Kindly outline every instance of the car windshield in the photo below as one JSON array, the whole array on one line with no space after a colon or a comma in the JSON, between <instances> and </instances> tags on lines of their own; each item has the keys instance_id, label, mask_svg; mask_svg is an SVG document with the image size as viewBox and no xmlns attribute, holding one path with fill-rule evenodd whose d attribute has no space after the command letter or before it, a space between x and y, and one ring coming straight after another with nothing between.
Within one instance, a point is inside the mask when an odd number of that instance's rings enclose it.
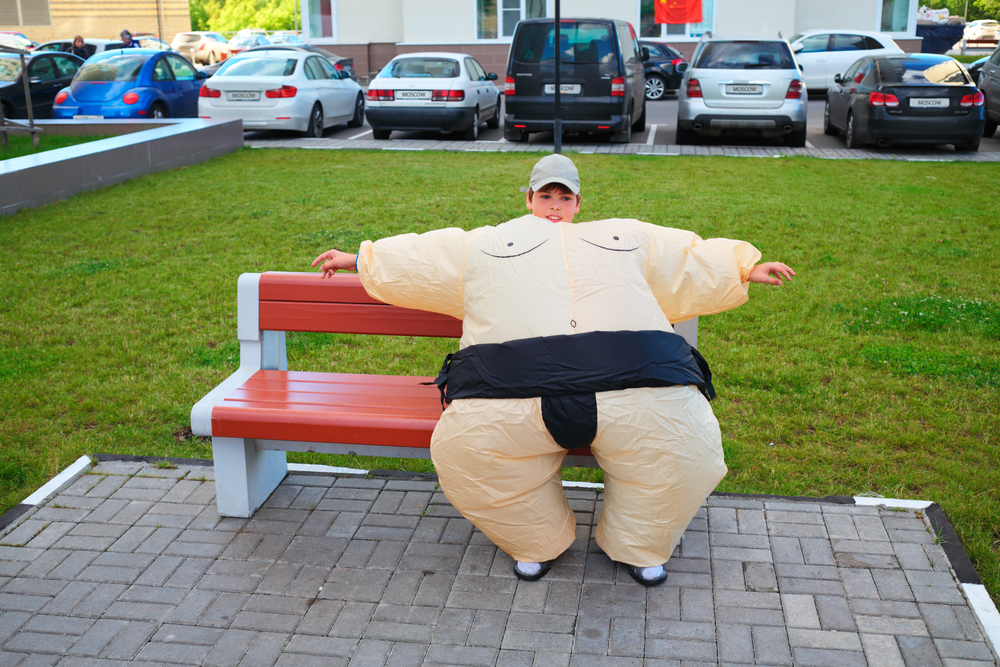
<instances>
[{"instance_id":1,"label":"car windshield","mask_svg":"<svg viewBox=\"0 0 1000 667\"><path fill-rule=\"evenodd\" d=\"M234 38L230 43L231 45L236 46L246 46L256 44L257 40L257 36L243 36Z\"/></svg>"},{"instance_id":2,"label":"car windshield","mask_svg":"<svg viewBox=\"0 0 1000 667\"><path fill-rule=\"evenodd\" d=\"M446 58L420 57L402 58L393 61L383 69L379 76L394 78L455 78L459 76L460 68L458 61Z\"/></svg>"},{"instance_id":3,"label":"car windshield","mask_svg":"<svg viewBox=\"0 0 1000 667\"><path fill-rule=\"evenodd\" d=\"M88 62L81 67L76 77L76 81L96 81L100 82L123 81L132 81L136 80L141 69L150 56L145 54L133 55L122 55L113 56L94 62Z\"/></svg>"},{"instance_id":4,"label":"car windshield","mask_svg":"<svg viewBox=\"0 0 1000 667\"><path fill-rule=\"evenodd\" d=\"M297 59L285 58L266 58L257 57L231 61L228 67L217 72L216 76L289 76L293 74L297 63Z\"/></svg>"},{"instance_id":5,"label":"car windshield","mask_svg":"<svg viewBox=\"0 0 1000 667\"><path fill-rule=\"evenodd\" d=\"M695 69L708 69L745 70L750 69L775 69L782 70L795 68L789 49L784 42L739 42L708 42L700 53Z\"/></svg>"},{"instance_id":6,"label":"car windshield","mask_svg":"<svg viewBox=\"0 0 1000 667\"><path fill-rule=\"evenodd\" d=\"M931 84L962 85L971 83L957 62L953 59L929 61L921 59L894 59L877 61L881 83L890 85Z\"/></svg>"},{"instance_id":7,"label":"car windshield","mask_svg":"<svg viewBox=\"0 0 1000 667\"><path fill-rule=\"evenodd\" d=\"M581 21L577 22L564 22L560 26L561 62L572 63L611 63L614 59L615 48L610 27L606 24ZM525 25L518 33L518 39L514 47L514 60L524 63L554 62L554 23L533 23Z\"/></svg>"},{"instance_id":8,"label":"car windshield","mask_svg":"<svg viewBox=\"0 0 1000 667\"><path fill-rule=\"evenodd\" d=\"M22 70L21 66L20 57L2 56L0 59L0 81L7 82L13 82L18 78Z\"/></svg>"}]
</instances>

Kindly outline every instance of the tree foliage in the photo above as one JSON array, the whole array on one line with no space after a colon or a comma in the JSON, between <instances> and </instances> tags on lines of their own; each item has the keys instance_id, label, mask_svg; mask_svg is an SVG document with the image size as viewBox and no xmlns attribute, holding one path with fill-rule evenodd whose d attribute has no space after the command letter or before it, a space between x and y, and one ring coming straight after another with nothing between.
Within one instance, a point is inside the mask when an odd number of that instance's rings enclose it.
<instances>
[{"instance_id":1,"label":"tree foliage","mask_svg":"<svg viewBox=\"0 0 1000 667\"><path fill-rule=\"evenodd\" d=\"M948 8L951 16L965 16L968 22L981 19L994 19L1000 16L1000 0L929 0L925 3L920 3L932 9ZM968 12L966 16L966 7Z\"/></svg>"},{"instance_id":2,"label":"tree foliage","mask_svg":"<svg viewBox=\"0 0 1000 667\"><path fill-rule=\"evenodd\" d=\"M208 30L224 32L235 31L250 27L268 30L290 30L295 28L294 21L297 0L191 0L190 7L192 30Z\"/></svg>"}]
</instances>

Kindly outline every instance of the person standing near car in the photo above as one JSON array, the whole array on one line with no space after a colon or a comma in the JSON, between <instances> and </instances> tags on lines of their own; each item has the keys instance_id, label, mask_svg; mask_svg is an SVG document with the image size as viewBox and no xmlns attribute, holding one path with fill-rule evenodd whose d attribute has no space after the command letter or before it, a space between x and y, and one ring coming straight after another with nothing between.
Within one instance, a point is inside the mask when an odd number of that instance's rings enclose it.
<instances>
[{"instance_id":1,"label":"person standing near car","mask_svg":"<svg viewBox=\"0 0 1000 667\"><path fill-rule=\"evenodd\" d=\"M86 60L91 56L85 48L84 40L82 36L78 35L75 36L72 44L67 50L67 52Z\"/></svg>"},{"instance_id":2,"label":"person standing near car","mask_svg":"<svg viewBox=\"0 0 1000 667\"><path fill-rule=\"evenodd\" d=\"M140 48L139 42L135 40L130 32L126 28L120 32L120 37L123 43L122 48Z\"/></svg>"}]
</instances>

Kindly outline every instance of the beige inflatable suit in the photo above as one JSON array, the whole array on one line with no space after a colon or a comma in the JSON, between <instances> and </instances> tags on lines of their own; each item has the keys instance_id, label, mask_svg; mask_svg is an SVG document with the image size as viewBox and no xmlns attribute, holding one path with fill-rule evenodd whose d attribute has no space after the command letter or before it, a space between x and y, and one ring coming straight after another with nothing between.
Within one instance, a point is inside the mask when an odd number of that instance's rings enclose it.
<instances>
[{"instance_id":1,"label":"beige inflatable suit","mask_svg":"<svg viewBox=\"0 0 1000 667\"><path fill-rule=\"evenodd\" d=\"M602 331L673 331L671 323L731 309L747 301L747 276L761 256L749 243L724 239L703 240L693 233L621 218L567 225L528 215L499 225L472 230L446 229L418 235L409 234L361 244L357 265L363 284L371 296L396 305L448 314L465 322L460 347L538 337ZM726 473L718 424L706 399L695 386L668 386L597 393L598 428L591 449L605 473L605 504L595 536L599 545L611 559L640 567L665 564L701 503ZM444 492L456 508L496 544L518 561L543 562L556 558L575 540L575 519L561 488L560 468L565 452L545 429L538 398L455 399L444 412L432 438L431 453Z\"/></svg>"}]
</instances>

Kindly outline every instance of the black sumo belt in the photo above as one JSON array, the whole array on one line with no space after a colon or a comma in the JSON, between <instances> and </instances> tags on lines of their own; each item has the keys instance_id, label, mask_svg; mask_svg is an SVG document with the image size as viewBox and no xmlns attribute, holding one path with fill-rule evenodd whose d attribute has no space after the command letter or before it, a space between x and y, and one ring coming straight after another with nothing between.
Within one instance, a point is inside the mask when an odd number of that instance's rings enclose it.
<instances>
[{"instance_id":1,"label":"black sumo belt","mask_svg":"<svg viewBox=\"0 0 1000 667\"><path fill-rule=\"evenodd\" d=\"M596 392L623 390L631 388L696 385L708 401L715 397L709 366L700 353L678 334L662 331L597 331L588 333L528 338L501 343L472 345L446 357L440 373L434 381L441 391L443 403L466 398L541 398L544 423L557 444L568 450L589 446L597 432Z\"/></svg>"}]
</instances>

